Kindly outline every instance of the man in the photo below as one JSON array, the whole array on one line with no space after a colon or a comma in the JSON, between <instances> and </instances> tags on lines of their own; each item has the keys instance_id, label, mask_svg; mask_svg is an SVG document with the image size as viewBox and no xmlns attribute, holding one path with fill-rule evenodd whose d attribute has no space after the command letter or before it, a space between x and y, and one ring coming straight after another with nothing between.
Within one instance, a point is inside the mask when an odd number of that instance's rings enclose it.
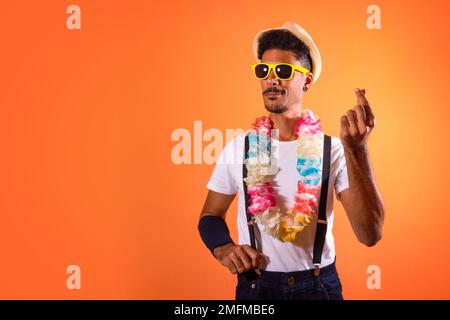
<instances>
[{"instance_id":1,"label":"man","mask_svg":"<svg viewBox=\"0 0 450 320\"><path fill-rule=\"evenodd\" d=\"M297 131L303 108L303 96L318 78L321 71L321 59L317 47L307 32L295 23L288 22L280 28L265 30L256 35L253 45L254 54L259 63L253 66L255 75L260 81L265 108L269 112L270 128L278 131L278 139L269 137L272 153L279 156L271 160L279 167L270 185L259 199L249 191L252 187L246 175L252 172L252 168L243 164L248 155L249 142L245 135L239 135L225 146L207 186L209 190L199 221L199 230L203 240L216 259L232 273L237 275L236 299L343 299L341 283L335 267L335 254L333 233L333 186L339 201L343 206L358 240L369 247L375 245L381 238L384 215L384 205L376 185L368 154L367 143L368 136L375 126L375 116L366 98L364 89L355 89L356 105L340 118L340 138L330 136L327 144L323 134L323 153L317 163L324 163L321 173L320 206L316 200L318 214L299 216L302 223L288 227L284 223L289 220L278 214L293 206L294 199L299 202L301 197L296 197L297 185L302 179L298 171L302 162L297 156L299 146L296 141L300 141L303 133ZM239 193L238 212L238 245L231 239L225 221L226 213L237 192ZM276 231L268 235L260 215L255 219L249 212L255 213L255 208L272 216ZM271 197L266 194L273 191L276 195L276 202L282 209L274 207L275 200L269 200L271 208L258 208L257 199L263 202ZM279 233L283 226L288 230L296 230L293 236Z\"/></svg>"}]
</instances>

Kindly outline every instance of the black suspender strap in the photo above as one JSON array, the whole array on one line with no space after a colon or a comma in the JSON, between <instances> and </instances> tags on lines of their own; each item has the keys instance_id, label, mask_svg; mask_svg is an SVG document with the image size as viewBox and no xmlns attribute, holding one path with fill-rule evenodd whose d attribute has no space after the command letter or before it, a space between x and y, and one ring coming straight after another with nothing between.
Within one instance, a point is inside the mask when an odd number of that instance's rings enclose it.
<instances>
[{"instance_id":1,"label":"black suspender strap","mask_svg":"<svg viewBox=\"0 0 450 320\"><path fill-rule=\"evenodd\" d=\"M320 199L318 211L317 227L315 237L313 255L314 272L315 276L319 276L323 249L324 247L327 229L327 221L326 212L328 193L328 186L330 169L331 147L331 137L327 135L324 135L323 153L323 157L322 178Z\"/></svg>"},{"instance_id":2,"label":"black suspender strap","mask_svg":"<svg viewBox=\"0 0 450 320\"><path fill-rule=\"evenodd\" d=\"M255 232L254 225L255 227L255 222L248 210L248 207L250 203L250 197L247 192L247 186L244 180L243 180L243 187L245 200L245 208L247 220L248 228L249 228L250 242L251 246L255 251L256 249ZM249 151L249 140L248 135L245 135L245 143L244 160L247 159L248 149ZM245 163L243 163L243 179L245 179L247 176L247 169Z\"/></svg>"}]
</instances>

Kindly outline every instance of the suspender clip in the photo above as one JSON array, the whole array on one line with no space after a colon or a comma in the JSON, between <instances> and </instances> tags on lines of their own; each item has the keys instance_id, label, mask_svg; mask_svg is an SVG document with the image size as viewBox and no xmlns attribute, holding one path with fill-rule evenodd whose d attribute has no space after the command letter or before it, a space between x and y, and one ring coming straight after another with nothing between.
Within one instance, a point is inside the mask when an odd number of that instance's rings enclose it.
<instances>
[{"instance_id":1,"label":"suspender clip","mask_svg":"<svg viewBox=\"0 0 450 320\"><path fill-rule=\"evenodd\" d=\"M320 264L316 263L315 265L314 263L314 276L317 276L315 277L319 276L320 272Z\"/></svg>"}]
</instances>

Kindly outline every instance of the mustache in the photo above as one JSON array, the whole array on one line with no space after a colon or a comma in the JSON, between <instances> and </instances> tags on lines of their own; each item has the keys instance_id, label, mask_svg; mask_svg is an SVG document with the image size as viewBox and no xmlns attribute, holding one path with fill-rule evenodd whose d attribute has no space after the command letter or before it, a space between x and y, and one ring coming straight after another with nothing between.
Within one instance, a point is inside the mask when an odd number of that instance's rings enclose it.
<instances>
[{"instance_id":1,"label":"mustache","mask_svg":"<svg viewBox=\"0 0 450 320\"><path fill-rule=\"evenodd\" d=\"M273 87L270 87L264 91L263 94L272 93L277 93L282 94L286 91L283 89L280 90Z\"/></svg>"}]
</instances>

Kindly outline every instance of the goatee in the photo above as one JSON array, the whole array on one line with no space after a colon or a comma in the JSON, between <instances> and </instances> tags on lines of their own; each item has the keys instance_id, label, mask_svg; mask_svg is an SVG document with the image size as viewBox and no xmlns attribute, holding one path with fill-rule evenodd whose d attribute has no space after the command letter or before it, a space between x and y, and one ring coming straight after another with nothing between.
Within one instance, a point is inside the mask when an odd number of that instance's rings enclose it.
<instances>
[{"instance_id":1,"label":"goatee","mask_svg":"<svg viewBox=\"0 0 450 320\"><path fill-rule=\"evenodd\" d=\"M287 105L279 104L265 104L265 109L270 112L279 114L284 112L288 109Z\"/></svg>"}]
</instances>

